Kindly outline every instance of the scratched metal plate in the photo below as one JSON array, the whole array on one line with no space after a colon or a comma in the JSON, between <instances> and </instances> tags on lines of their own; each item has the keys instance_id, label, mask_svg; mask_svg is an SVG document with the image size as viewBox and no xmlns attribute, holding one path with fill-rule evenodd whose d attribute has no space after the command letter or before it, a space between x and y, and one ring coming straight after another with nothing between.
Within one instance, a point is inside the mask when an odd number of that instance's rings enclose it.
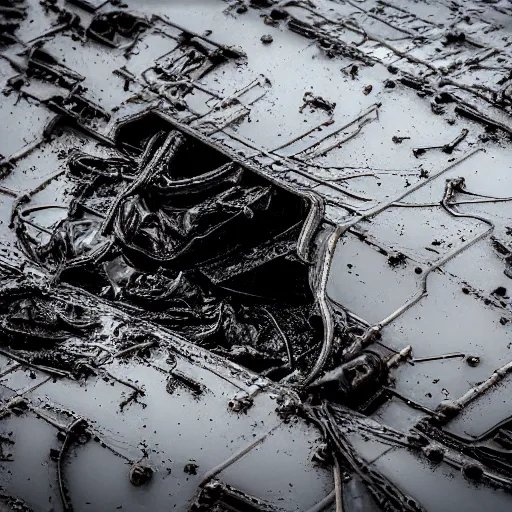
<instances>
[{"instance_id":1,"label":"scratched metal plate","mask_svg":"<svg viewBox=\"0 0 512 512\"><path fill-rule=\"evenodd\" d=\"M371 412L371 419L405 434L443 402L454 402L504 366L499 382L474 398L442 429L467 443L477 442L510 417L510 385L508 379L512 328L506 258L512 250L511 95L512 7L507 0L496 2L305 1L301 2L188 0L117 3L25 0L0 6L3 31L0 52L0 153L1 157L0 252L2 268L21 269L26 258L10 225L14 200L44 184L30 199L31 207L51 203L68 206L74 197L67 171L69 154L75 150L107 157L120 126L155 108L169 122L181 123L194 135L291 190L316 192L325 202L324 231L349 223L350 227L336 245L327 285L328 296L362 325L378 329L380 346L389 355L411 345L412 357L393 368L390 382L396 395ZM162 345L150 358L109 364L105 371L143 390L145 396L118 409L134 389L112 379L96 376L83 382L51 377L2 355L0 396L7 413L14 397L26 397L30 410L2 417L0 479L6 509L30 510L187 510L212 468L219 481L259 500L255 510L309 510L326 497L324 510L334 510L332 472L310 461L322 435L316 428L297 419L285 425L274 411L281 386L269 382L245 416L227 409L229 399L259 376L196 348L167 330L154 327ZM450 511L463 505L466 510L510 510L510 477L496 469L494 486L487 481L475 483L458 468L468 463L455 457L437 465L419 453L367 433L365 421L357 416L347 436L361 460L431 512ZM179 98L154 70L180 59L184 31L211 47L231 48L232 57L191 79L191 93ZM84 30L103 15L126 11L144 20L145 28L134 37L117 34L110 45ZM60 112L51 100L73 94L101 108L101 112L77 125L53 124ZM162 347L175 346L180 370L205 385L199 399L185 387L176 394L165 393L166 381L172 372ZM56 433L78 417L86 418L94 439L72 447L60 463L49 455L63 446ZM148 458L155 472L148 486L134 487L127 478L132 462ZM125 314L92 296L79 296L102 311L106 339ZM345 510L368 510L377 505L365 502L354 478L345 487ZM36 53L43 50L63 65L66 80L57 84ZM64 217L61 209L39 211L30 220L48 230ZM442 206L448 178L466 180L448 207ZM331 109L305 102L308 92L329 102ZM183 472L189 461L199 464L196 476ZM248 453L223 467L226 461L249 446ZM41 270L28 265L25 271L41 278ZM271 35L272 43L262 43L263 35ZM47 231L34 235L43 241Z\"/></svg>"}]
</instances>

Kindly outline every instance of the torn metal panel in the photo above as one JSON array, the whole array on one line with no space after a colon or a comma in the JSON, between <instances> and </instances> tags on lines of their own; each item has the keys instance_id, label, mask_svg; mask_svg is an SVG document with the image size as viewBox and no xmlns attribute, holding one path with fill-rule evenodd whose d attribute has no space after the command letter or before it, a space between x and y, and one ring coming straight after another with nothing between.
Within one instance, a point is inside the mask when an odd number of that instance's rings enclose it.
<instances>
[{"instance_id":1,"label":"torn metal panel","mask_svg":"<svg viewBox=\"0 0 512 512\"><path fill-rule=\"evenodd\" d=\"M471 509L510 509L510 422L505 405L510 378L510 285L512 249L509 207L510 86L509 7L505 2L409 3L395 1L204 1L161 3L26 0L0 6L2 107L0 249L1 408L2 504L35 510L127 509L232 510L451 510L462 501Z\"/></svg>"}]
</instances>

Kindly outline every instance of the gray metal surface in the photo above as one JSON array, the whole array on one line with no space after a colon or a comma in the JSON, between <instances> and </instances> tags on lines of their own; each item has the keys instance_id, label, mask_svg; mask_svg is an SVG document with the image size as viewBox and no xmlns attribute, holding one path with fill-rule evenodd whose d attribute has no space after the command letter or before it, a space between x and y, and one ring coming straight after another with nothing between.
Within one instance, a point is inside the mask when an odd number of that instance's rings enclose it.
<instances>
[{"instance_id":1,"label":"gray metal surface","mask_svg":"<svg viewBox=\"0 0 512 512\"><path fill-rule=\"evenodd\" d=\"M311 247L314 267L319 265L326 238L337 227L343 231L334 248L325 291L335 310L346 314L354 331L348 341L358 341L388 357L410 345L413 353L391 368L384 402L346 417L341 430L363 466L379 473L412 500L389 505L390 510L450 511L462 506L467 510L510 510L510 470L488 463L476 480L468 469L482 464L474 449L497 447L495 435L510 416L511 306L509 292L512 274L511 81L511 2L375 1L224 2L215 0L119 2L8 2L20 11L0 11L4 21L18 24L0 48L0 166L2 170L0 214L0 259L6 281L21 271L44 289L54 286L50 272L28 260L10 223L13 206L28 193L30 207L57 203L65 208L35 211L26 218L37 225L31 233L38 243L46 243L56 223L64 219L77 191L68 171L69 157L75 150L105 158L113 155L122 129L153 110L169 124L300 197L320 197L326 205L321 229ZM287 424L276 411L278 395L307 404L307 394L298 382L276 383L191 343L192 337L137 318L137 326L158 338L158 346L119 361L114 357L85 380L55 375L13 360L6 351L1 360L2 450L0 481L7 506L30 510L187 510L215 467L215 479L259 500L261 510L308 510L330 494L326 507L334 507L332 469L311 462L323 433L299 416ZM104 343L116 353L116 327L134 321L130 311L74 286L55 284L62 293L100 313L101 326L88 341ZM228 56L218 64L165 78L159 70L178 61L191 39ZM91 22L110 12L128 12L142 20L145 29L104 42L91 32ZM459 408L431 437L445 449L444 462L434 462L410 440L424 417L436 418L449 407ZM354 468L344 470L345 510L365 510L378 506L356 486L363 484ZM83 418L92 437L63 450L63 433L77 418ZM231 411L227 403L240 391L250 392L255 381L263 388L244 415ZM55 98L69 98L66 108L73 109L73 95L100 108L92 117L59 112ZM183 383L171 394L165 389L176 368L205 387L198 397ZM149 484L135 487L128 476L134 463L145 463L154 470ZM44 51L63 65L60 82L44 65L37 52ZM183 471L190 462L198 465L196 476ZM76 340L67 339L62 348L76 350ZM15 397L23 397L24 411L17 411ZM344 348L337 337L335 362ZM208 270L221 281L223 270ZM498 449L508 459L511 452L501 445ZM462 444L474 451L461 454Z\"/></svg>"}]
</instances>

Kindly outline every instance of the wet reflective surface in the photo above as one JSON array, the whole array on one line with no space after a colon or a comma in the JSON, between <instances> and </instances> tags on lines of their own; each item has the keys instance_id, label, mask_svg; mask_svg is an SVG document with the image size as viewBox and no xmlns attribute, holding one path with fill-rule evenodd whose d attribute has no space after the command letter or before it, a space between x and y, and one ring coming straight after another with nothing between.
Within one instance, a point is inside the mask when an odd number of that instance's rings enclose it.
<instances>
[{"instance_id":1,"label":"wet reflective surface","mask_svg":"<svg viewBox=\"0 0 512 512\"><path fill-rule=\"evenodd\" d=\"M511 328L509 280L512 276L510 149L510 2L465 2L313 1L298 2L201 0L168 2L8 1L0 7L0 79L3 91L0 106L0 274L1 506L8 510L341 510L455 510L510 509L512 429L508 414Z\"/></svg>"}]
</instances>

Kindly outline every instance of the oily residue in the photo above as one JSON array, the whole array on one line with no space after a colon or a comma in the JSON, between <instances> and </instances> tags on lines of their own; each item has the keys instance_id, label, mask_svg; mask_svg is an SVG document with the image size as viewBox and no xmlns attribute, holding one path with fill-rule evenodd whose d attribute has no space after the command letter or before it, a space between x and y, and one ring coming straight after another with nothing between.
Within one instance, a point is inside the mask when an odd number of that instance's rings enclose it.
<instances>
[{"instance_id":1,"label":"oily residue","mask_svg":"<svg viewBox=\"0 0 512 512\"><path fill-rule=\"evenodd\" d=\"M507 37L492 36L512 14L504 3L471 3L471 7L375 2L239 0L209 5L141 5L141 11L117 1L5 1L0 7L0 55L6 108L20 124L27 117L21 142L8 129L0 157L2 209L0 305L2 402L0 417L11 431L1 436L2 469L13 462L23 476L43 464L21 456L23 425L45 423L35 429L47 443L44 463L53 469L47 486L40 474L31 490L14 476L0 502L20 510L40 509L47 499L62 511L82 510L95 496L96 471L85 471L92 457L99 476L104 467L112 491L96 509L139 509L141 493L153 493L155 507L169 506L168 484L182 510L372 510L441 511L427 478L453 479L454 496L471 506L490 489L489 508L507 509L512 480L510 419L501 417L473 438L454 431L482 396L496 391L512 371L501 347L483 353L473 338L460 348L457 323L431 312L439 280L461 292L467 308L482 307L482 315L498 315L492 335L510 324L509 287L498 281L485 291L457 263L485 242L499 261L498 278L512 277L511 229L492 208L512 197L465 176L474 159L508 146L511 82ZM420 212L429 212L411 224L420 233L435 215L445 215L428 243L405 227ZM435 387L449 372L417 374L436 364L456 364L461 377ZM415 339L438 322L450 328L429 338L426 349ZM264 463L285 468L289 456L294 464L269 483ZM314 480L309 444L320 433L322 443L312 458L317 466ZM431 319L428 326L415 328L423 305ZM332 471L333 490L325 496L325 472ZM205 451L195 447L212 423ZM424 135L408 119L416 115L426 128ZM173 439L157 434L157 428L179 432ZM179 437L191 438L186 454ZM42 28L30 28L32 12ZM443 12L444 25L431 14ZM435 305L456 303L441 297ZM123 506L111 500L121 492ZM412 104L414 114L399 109Z\"/></svg>"}]
</instances>

